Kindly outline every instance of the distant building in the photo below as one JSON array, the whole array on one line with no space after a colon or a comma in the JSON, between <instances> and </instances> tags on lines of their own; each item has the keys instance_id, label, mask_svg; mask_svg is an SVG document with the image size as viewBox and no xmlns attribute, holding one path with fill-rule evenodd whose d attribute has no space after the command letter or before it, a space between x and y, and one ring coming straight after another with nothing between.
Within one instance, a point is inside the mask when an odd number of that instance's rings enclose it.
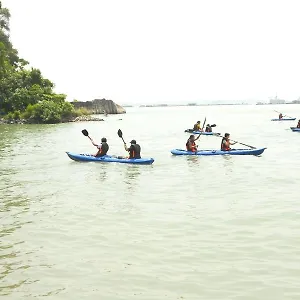
<instances>
[{"instance_id":1,"label":"distant building","mask_svg":"<svg viewBox=\"0 0 300 300\"><path fill-rule=\"evenodd\" d=\"M272 99L271 98L269 103L272 104L285 104L285 100L281 99L278 98L276 94L276 97Z\"/></svg>"}]
</instances>

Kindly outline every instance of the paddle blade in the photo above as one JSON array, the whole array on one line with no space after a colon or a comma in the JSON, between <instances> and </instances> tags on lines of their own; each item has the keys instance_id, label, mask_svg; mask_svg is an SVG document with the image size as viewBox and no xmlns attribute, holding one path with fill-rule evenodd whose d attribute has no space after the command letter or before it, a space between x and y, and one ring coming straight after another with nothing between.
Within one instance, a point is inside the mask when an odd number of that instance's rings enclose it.
<instances>
[{"instance_id":1,"label":"paddle blade","mask_svg":"<svg viewBox=\"0 0 300 300\"><path fill-rule=\"evenodd\" d=\"M119 128L118 133L118 135L121 139L122 137L122 132Z\"/></svg>"},{"instance_id":2,"label":"paddle blade","mask_svg":"<svg viewBox=\"0 0 300 300\"><path fill-rule=\"evenodd\" d=\"M216 124L212 124L211 127L216 127Z\"/></svg>"},{"instance_id":3,"label":"paddle blade","mask_svg":"<svg viewBox=\"0 0 300 300\"><path fill-rule=\"evenodd\" d=\"M88 136L89 135L87 130L85 128L83 131L82 129L82 133L84 136Z\"/></svg>"}]
</instances>

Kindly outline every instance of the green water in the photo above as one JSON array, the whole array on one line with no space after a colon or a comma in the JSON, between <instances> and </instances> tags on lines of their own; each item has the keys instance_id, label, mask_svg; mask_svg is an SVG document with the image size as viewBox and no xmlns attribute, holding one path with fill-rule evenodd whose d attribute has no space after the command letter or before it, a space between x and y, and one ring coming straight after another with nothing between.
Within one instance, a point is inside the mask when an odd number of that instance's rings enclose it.
<instances>
[{"instance_id":1,"label":"green water","mask_svg":"<svg viewBox=\"0 0 300 300\"><path fill-rule=\"evenodd\" d=\"M5 299L106 299L210 299L229 300L233 299L266 300L299 299L300 220L299 187L300 134L288 129L297 122L270 122L277 115L272 109L281 110L290 115L300 118L300 105L277 106L230 106L151 108L128 108L126 115L110 116L103 122L72 123L53 125L0 125L0 296ZM246 156L174 157L169 151L174 148L184 148L188 134L183 132L199 119L203 120L206 115L208 123L217 123L216 132L230 132L233 139L258 147L268 147L260 157ZM99 141L104 135L108 140L111 154L126 155L121 139L117 135L117 129L122 129L125 141L135 139L142 146L142 157L152 157L156 160L152 166L142 166L108 163L82 163L71 161L64 152L95 153L96 149L81 132L86 127L94 141ZM220 146L220 137L201 136L198 148L217 150Z\"/></svg>"}]
</instances>

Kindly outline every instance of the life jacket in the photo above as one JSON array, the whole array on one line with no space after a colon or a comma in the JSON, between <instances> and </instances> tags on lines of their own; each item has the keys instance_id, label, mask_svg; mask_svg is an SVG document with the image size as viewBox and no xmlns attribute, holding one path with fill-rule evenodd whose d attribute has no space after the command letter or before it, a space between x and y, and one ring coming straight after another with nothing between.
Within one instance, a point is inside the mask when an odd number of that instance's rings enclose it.
<instances>
[{"instance_id":1,"label":"life jacket","mask_svg":"<svg viewBox=\"0 0 300 300\"><path fill-rule=\"evenodd\" d=\"M193 128L193 131L199 131L200 129L200 125L196 123Z\"/></svg>"},{"instance_id":2,"label":"life jacket","mask_svg":"<svg viewBox=\"0 0 300 300\"><path fill-rule=\"evenodd\" d=\"M279 117L280 120L283 116L280 112Z\"/></svg>"},{"instance_id":3,"label":"life jacket","mask_svg":"<svg viewBox=\"0 0 300 300\"><path fill-rule=\"evenodd\" d=\"M196 143L195 142L191 142L189 138L186 143L186 150L188 151L195 152L197 151L196 147ZM190 145L191 143L191 147Z\"/></svg>"},{"instance_id":4,"label":"life jacket","mask_svg":"<svg viewBox=\"0 0 300 300\"><path fill-rule=\"evenodd\" d=\"M97 152L96 157L101 157L106 155L109 149L109 145L105 142L102 142L101 145L101 149L99 149L98 154Z\"/></svg>"},{"instance_id":5,"label":"life jacket","mask_svg":"<svg viewBox=\"0 0 300 300\"><path fill-rule=\"evenodd\" d=\"M297 127L298 128L300 128L300 122L298 122Z\"/></svg>"},{"instance_id":6,"label":"life jacket","mask_svg":"<svg viewBox=\"0 0 300 300\"><path fill-rule=\"evenodd\" d=\"M129 159L139 159L141 158L140 154L141 150L141 148L139 144L132 144L129 149Z\"/></svg>"},{"instance_id":7,"label":"life jacket","mask_svg":"<svg viewBox=\"0 0 300 300\"><path fill-rule=\"evenodd\" d=\"M230 147L225 144L224 141L227 141L227 138L223 138L221 142L221 150L224 151L229 151L230 149Z\"/></svg>"}]
</instances>

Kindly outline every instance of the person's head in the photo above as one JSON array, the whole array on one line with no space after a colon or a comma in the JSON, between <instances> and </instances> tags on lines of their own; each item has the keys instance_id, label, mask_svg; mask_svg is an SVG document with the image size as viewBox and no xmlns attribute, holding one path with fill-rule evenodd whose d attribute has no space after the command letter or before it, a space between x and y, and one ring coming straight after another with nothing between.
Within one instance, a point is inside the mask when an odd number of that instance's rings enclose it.
<instances>
[{"instance_id":1,"label":"person's head","mask_svg":"<svg viewBox=\"0 0 300 300\"><path fill-rule=\"evenodd\" d=\"M299 118L298 123L300 123L300 119Z\"/></svg>"},{"instance_id":2,"label":"person's head","mask_svg":"<svg viewBox=\"0 0 300 300\"><path fill-rule=\"evenodd\" d=\"M210 127L210 124L207 124L207 127Z\"/></svg>"},{"instance_id":3,"label":"person's head","mask_svg":"<svg viewBox=\"0 0 300 300\"><path fill-rule=\"evenodd\" d=\"M197 124L200 124L200 121L197 121Z\"/></svg>"},{"instance_id":4,"label":"person's head","mask_svg":"<svg viewBox=\"0 0 300 300\"><path fill-rule=\"evenodd\" d=\"M130 144L136 144L136 140L131 140Z\"/></svg>"},{"instance_id":5,"label":"person's head","mask_svg":"<svg viewBox=\"0 0 300 300\"><path fill-rule=\"evenodd\" d=\"M190 135L189 140L194 141L195 140L195 136L194 135Z\"/></svg>"},{"instance_id":6,"label":"person's head","mask_svg":"<svg viewBox=\"0 0 300 300\"><path fill-rule=\"evenodd\" d=\"M107 140L104 136L101 140L101 142L107 142Z\"/></svg>"},{"instance_id":7,"label":"person's head","mask_svg":"<svg viewBox=\"0 0 300 300\"><path fill-rule=\"evenodd\" d=\"M229 138L230 136L230 134L229 133L225 133L225 138Z\"/></svg>"}]
</instances>

